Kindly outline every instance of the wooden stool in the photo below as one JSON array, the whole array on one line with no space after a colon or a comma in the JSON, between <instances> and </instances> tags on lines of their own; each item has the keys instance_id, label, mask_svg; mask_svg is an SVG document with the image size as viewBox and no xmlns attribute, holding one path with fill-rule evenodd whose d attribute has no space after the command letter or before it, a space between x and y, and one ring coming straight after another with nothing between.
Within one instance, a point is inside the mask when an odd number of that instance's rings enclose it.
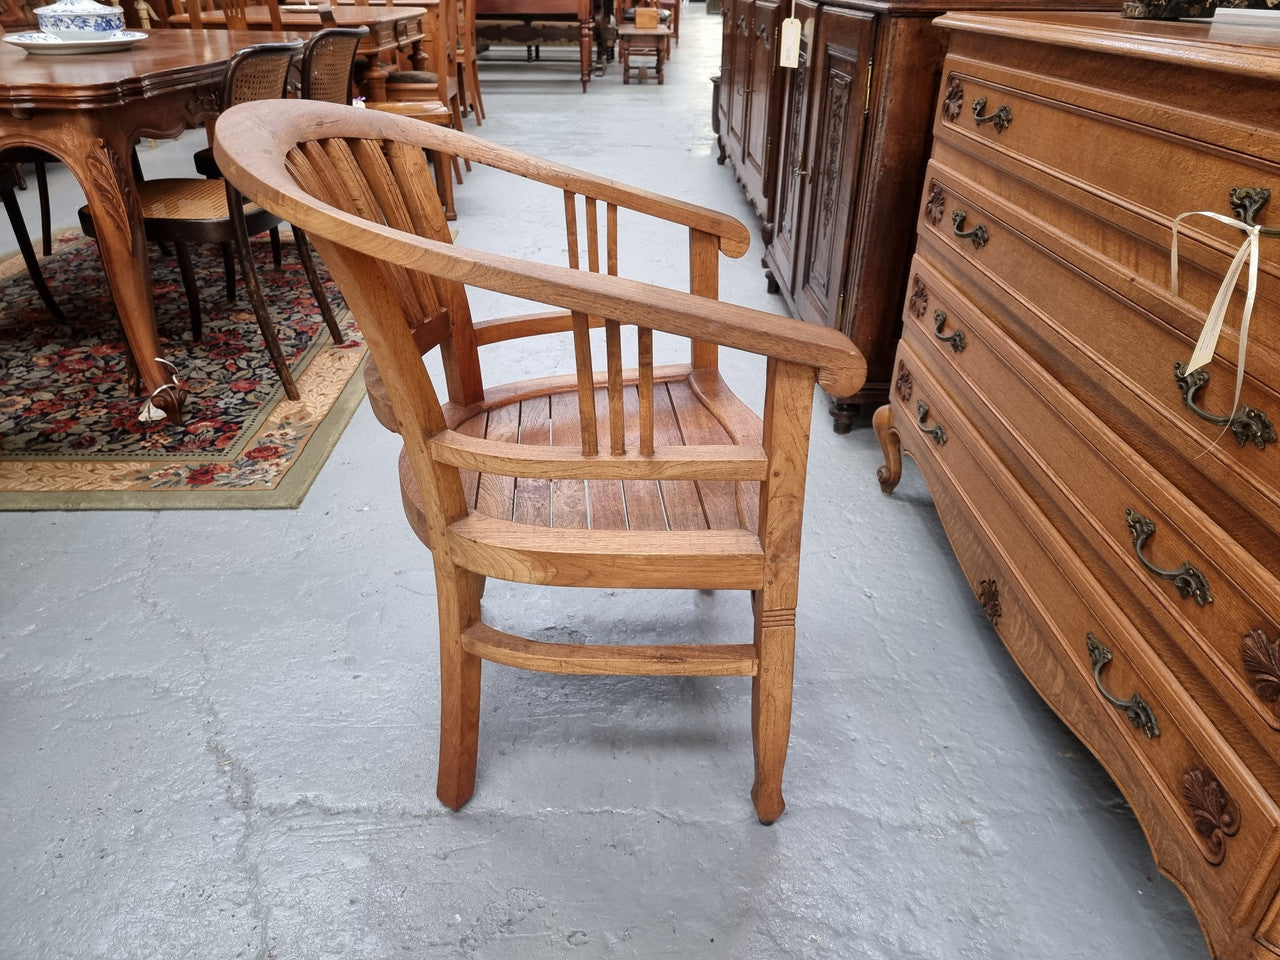
<instances>
[{"instance_id":1,"label":"wooden stool","mask_svg":"<svg viewBox=\"0 0 1280 960\"><path fill-rule=\"evenodd\" d=\"M451 109L438 101L380 101L367 103L365 108L413 118L438 125L452 127L454 123ZM438 151L430 151L438 193L444 208L446 219L452 222L458 218L454 204L452 177L451 173L453 158Z\"/></svg>"},{"instance_id":2,"label":"wooden stool","mask_svg":"<svg viewBox=\"0 0 1280 960\"><path fill-rule=\"evenodd\" d=\"M671 33L670 27L661 24L651 28L636 27L632 24L623 23L618 28L618 45L623 74L623 84L629 84L633 68L630 61L631 54L655 56L657 81L661 85L664 81L664 62L668 52ZM640 78L645 65L637 65L634 69L638 78Z\"/></svg>"}]
</instances>

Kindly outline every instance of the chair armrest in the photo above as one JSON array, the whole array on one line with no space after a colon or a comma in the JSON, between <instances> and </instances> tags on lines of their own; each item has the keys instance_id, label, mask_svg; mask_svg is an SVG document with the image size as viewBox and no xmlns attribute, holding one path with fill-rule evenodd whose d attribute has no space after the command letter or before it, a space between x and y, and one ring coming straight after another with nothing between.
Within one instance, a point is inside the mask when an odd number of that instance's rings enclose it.
<instances>
[{"instance_id":1,"label":"chair armrest","mask_svg":"<svg viewBox=\"0 0 1280 960\"><path fill-rule=\"evenodd\" d=\"M347 221L346 244L373 256L462 283L613 320L808 366L815 370L818 383L833 396L850 396L860 388L866 377L866 361L846 336L835 330L787 317L639 281L529 261L443 243L374 225L334 210L333 214Z\"/></svg>"}]
</instances>

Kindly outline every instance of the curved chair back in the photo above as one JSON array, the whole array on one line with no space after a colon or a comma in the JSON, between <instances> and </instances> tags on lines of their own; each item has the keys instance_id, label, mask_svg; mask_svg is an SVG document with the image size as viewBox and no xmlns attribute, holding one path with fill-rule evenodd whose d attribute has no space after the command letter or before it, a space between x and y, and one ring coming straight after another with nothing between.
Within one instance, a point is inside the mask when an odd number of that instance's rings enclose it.
<instances>
[{"instance_id":1,"label":"curved chair back","mask_svg":"<svg viewBox=\"0 0 1280 960\"><path fill-rule=\"evenodd\" d=\"M234 105L257 100L278 99L285 96L291 63L304 46L300 40L258 44L238 51L228 62L222 92L222 107L224 111Z\"/></svg>"},{"instance_id":2,"label":"curved chair back","mask_svg":"<svg viewBox=\"0 0 1280 960\"><path fill-rule=\"evenodd\" d=\"M301 98L308 100L315 100L348 105L352 100L354 61L360 42L369 33L366 26L355 28L326 28L312 35L304 44L301 65Z\"/></svg>"}]
</instances>

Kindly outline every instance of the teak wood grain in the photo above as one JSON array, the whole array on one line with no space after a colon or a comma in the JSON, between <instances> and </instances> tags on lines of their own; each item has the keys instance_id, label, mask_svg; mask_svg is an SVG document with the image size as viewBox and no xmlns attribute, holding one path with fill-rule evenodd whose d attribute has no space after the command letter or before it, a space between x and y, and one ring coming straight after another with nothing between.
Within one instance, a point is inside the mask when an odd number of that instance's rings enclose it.
<instances>
[{"instance_id":1,"label":"teak wood grain","mask_svg":"<svg viewBox=\"0 0 1280 960\"><path fill-rule=\"evenodd\" d=\"M772 823L784 810L781 786L790 726L799 556L810 419L815 383L837 392L856 389L866 371L862 358L842 334L718 300L718 255L742 256L750 238L734 218L532 157L456 132L385 115L298 101L272 110L234 108L218 122L215 147L219 165L245 194L304 229L323 255L360 322L374 362L367 381L376 416L405 441L399 467L403 503L411 526L432 552L438 588L442 686L439 798L455 810L472 795L476 766L480 663L485 659L527 669L587 674L750 675L756 774L751 793L759 820ZM479 606L486 577L546 586L741 590L751 594L751 636L736 644L678 643L630 646L541 643L486 625ZM562 208L566 267L453 245L425 168L424 150L437 150L541 183ZM687 235L691 288L686 292L628 278L619 251L620 209L665 221ZM480 353L542 335L573 338L572 370L512 384L487 384ZM763 419L734 397L716 370L719 345L765 356ZM465 288L480 287L544 305L546 311L474 323ZM654 366L654 330L689 340L689 362ZM444 373L436 383L422 356L437 349Z\"/></svg>"}]
</instances>

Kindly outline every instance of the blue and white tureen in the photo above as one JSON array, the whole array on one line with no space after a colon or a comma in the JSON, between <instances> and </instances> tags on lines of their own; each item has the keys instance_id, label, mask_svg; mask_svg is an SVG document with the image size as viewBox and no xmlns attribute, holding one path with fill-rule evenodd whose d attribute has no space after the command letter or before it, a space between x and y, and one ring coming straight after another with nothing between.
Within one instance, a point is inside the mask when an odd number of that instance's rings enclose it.
<instances>
[{"instance_id":1,"label":"blue and white tureen","mask_svg":"<svg viewBox=\"0 0 1280 960\"><path fill-rule=\"evenodd\" d=\"M34 8L41 31L67 41L89 41L102 40L111 37L124 29L123 10L119 7L111 6L91 0L58 0L50 5Z\"/></svg>"}]
</instances>

